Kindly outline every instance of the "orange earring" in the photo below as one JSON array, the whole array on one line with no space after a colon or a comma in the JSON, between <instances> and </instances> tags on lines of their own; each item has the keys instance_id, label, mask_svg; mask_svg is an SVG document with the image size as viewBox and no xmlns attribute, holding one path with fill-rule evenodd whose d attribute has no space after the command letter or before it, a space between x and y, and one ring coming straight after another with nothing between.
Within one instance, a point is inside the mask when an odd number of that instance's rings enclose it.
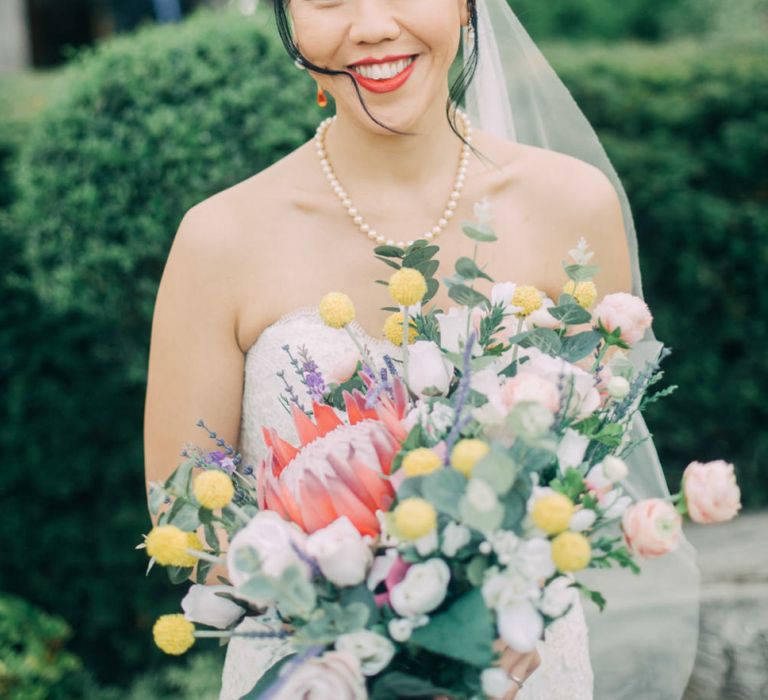
<instances>
[{"instance_id":1,"label":"orange earring","mask_svg":"<svg viewBox=\"0 0 768 700\"><path fill-rule=\"evenodd\" d=\"M326 107L328 103L328 99L320 86L318 84L317 99L317 104L322 108Z\"/></svg>"}]
</instances>

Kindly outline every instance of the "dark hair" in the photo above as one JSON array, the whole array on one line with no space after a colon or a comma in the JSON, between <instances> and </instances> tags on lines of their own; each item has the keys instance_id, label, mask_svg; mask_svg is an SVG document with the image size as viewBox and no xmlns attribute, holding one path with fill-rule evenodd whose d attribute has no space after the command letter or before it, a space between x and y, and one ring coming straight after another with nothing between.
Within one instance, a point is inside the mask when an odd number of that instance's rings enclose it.
<instances>
[{"instance_id":1,"label":"dark hair","mask_svg":"<svg viewBox=\"0 0 768 700\"><path fill-rule=\"evenodd\" d=\"M370 112L363 98L358 84L354 77L349 71L328 69L317 66L312 63L302 55L291 34L289 22L285 10L285 4L290 0L273 0L274 9L277 27L280 37L287 51L292 58L303 66L316 72L328 75L347 75L351 80L361 104L367 115L376 123L389 131L403 135L412 135L389 127L377 120ZM452 130L465 144L466 142L455 121L455 107L464 96L476 70L478 58L477 21L476 0L468 0L469 21L474 33L475 39L470 55L463 63L460 73L449 87L449 97L446 104L446 115ZM474 152L473 144L469 144Z\"/></svg>"}]
</instances>

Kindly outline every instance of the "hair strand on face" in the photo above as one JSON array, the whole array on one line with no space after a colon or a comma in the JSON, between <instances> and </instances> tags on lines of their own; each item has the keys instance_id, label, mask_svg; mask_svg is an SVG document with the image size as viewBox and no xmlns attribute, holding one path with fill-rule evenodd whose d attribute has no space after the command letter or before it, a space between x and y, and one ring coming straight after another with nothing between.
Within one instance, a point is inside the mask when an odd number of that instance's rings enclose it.
<instances>
[{"instance_id":1,"label":"hair strand on face","mask_svg":"<svg viewBox=\"0 0 768 700\"><path fill-rule=\"evenodd\" d=\"M389 131L401 135L413 135L412 133L402 132L387 126L374 117L368 109L357 82L351 72L324 68L316 65L303 56L293 38L290 25L286 11L286 5L289 0L274 0L273 4L278 32L285 49L293 59L309 70L326 75L345 75L350 78L359 100L365 112L376 124ZM465 57L460 73L449 87L449 95L446 105L446 116L452 130L460 139L463 143L467 143L456 122L456 109L465 95L475 73L478 61L478 41L474 40L469 57ZM470 25L477 37L477 21L476 0L467 0ZM470 142L469 146L475 154L480 155Z\"/></svg>"}]
</instances>

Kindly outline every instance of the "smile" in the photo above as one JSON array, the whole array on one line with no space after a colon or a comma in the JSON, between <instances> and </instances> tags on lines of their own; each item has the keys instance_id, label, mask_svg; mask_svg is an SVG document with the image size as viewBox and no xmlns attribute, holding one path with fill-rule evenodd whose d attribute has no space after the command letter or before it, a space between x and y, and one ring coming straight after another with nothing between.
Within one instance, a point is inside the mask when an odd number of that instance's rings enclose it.
<instances>
[{"instance_id":1,"label":"smile","mask_svg":"<svg viewBox=\"0 0 768 700\"><path fill-rule=\"evenodd\" d=\"M392 91L402 86L410 76L413 71L417 56L390 62L364 65L359 65L352 67L352 73L358 83L363 87L373 92L380 93Z\"/></svg>"}]
</instances>

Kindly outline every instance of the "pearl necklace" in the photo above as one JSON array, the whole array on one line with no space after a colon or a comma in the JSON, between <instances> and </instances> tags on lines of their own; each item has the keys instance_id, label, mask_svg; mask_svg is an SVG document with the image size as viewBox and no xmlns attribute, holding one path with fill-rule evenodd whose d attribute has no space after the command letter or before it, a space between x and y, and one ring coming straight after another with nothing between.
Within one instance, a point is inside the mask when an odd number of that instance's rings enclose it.
<instances>
[{"instance_id":1,"label":"pearl necklace","mask_svg":"<svg viewBox=\"0 0 768 700\"><path fill-rule=\"evenodd\" d=\"M336 177L328 158L325 148L325 133L332 122L336 119L335 115L324 119L317 128L314 139L317 153L323 170L329 183L350 217L362 233L379 244L396 245L402 248L412 244L415 240L401 241L387 239L368 224L356 208ZM458 171L447 205L436 225L421 237L429 242L445 229L453 216L464 184L469 157L469 145L472 140L472 128L468 116L463 111L456 109L464 123L464 137L467 143L463 143Z\"/></svg>"}]
</instances>

